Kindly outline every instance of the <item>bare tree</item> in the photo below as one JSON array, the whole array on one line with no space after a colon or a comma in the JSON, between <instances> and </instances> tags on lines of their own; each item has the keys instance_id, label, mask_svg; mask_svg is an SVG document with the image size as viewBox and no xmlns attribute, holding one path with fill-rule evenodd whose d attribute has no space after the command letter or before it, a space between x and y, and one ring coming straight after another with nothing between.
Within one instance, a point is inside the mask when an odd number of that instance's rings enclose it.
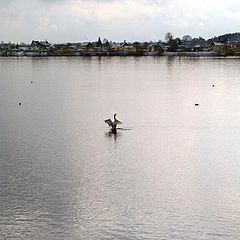
<instances>
[{"instance_id":1,"label":"bare tree","mask_svg":"<svg viewBox=\"0 0 240 240\"><path fill-rule=\"evenodd\" d=\"M165 34L165 42L168 43L171 39L172 41L173 37L172 33L168 32Z\"/></svg>"}]
</instances>

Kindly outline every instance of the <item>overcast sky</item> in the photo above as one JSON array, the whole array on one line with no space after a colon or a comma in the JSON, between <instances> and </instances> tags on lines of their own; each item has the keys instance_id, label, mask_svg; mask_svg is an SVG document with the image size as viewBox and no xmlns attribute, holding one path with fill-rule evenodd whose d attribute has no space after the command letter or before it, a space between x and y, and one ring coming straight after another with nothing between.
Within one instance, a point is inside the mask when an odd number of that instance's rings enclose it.
<instances>
[{"instance_id":1,"label":"overcast sky","mask_svg":"<svg viewBox=\"0 0 240 240\"><path fill-rule=\"evenodd\" d=\"M174 37L181 37L186 34L196 37L200 36L207 38L226 33L240 31L240 0L125 0L0 0L0 41L25 42L29 42L33 39L38 40L43 40L47 39L51 42L73 42L95 40L98 36L115 41L121 41L125 39L131 41L159 40L160 39L164 40L164 36L166 32L171 32Z\"/></svg>"}]
</instances>

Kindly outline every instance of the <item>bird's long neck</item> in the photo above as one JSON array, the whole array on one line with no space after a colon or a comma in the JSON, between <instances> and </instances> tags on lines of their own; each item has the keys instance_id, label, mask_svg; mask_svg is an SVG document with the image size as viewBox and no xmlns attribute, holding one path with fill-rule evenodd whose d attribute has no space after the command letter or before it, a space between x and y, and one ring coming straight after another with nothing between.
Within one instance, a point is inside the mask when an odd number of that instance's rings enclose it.
<instances>
[{"instance_id":1,"label":"bird's long neck","mask_svg":"<svg viewBox=\"0 0 240 240\"><path fill-rule=\"evenodd\" d=\"M114 114L114 120L116 120L116 114Z\"/></svg>"}]
</instances>

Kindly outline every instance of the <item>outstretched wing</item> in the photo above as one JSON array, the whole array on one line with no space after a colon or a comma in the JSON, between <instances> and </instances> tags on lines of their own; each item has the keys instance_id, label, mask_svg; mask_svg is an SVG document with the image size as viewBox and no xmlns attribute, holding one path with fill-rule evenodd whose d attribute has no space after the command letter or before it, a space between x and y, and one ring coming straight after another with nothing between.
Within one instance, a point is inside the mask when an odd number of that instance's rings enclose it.
<instances>
[{"instance_id":1,"label":"outstretched wing","mask_svg":"<svg viewBox=\"0 0 240 240\"><path fill-rule=\"evenodd\" d=\"M115 120L116 124L123 124L121 121L117 120Z\"/></svg>"},{"instance_id":2,"label":"outstretched wing","mask_svg":"<svg viewBox=\"0 0 240 240\"><path fill-rule=\"evenodd\" d=\"M114 125L113 124L112 120L110 119L105 120L103 121L108 124L110 126Z\"/></svg>"}]
</instances>

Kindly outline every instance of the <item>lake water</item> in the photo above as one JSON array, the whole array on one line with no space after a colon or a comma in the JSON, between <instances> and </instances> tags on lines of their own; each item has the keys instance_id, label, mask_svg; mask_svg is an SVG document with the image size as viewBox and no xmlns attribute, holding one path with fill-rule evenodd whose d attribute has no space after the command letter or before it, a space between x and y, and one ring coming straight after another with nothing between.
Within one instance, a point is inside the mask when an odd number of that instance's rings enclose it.
<instances>
[{"instance_id":1,"label":"lake water","mask_svg":"<svg viewBox=\"0 0 240 240\"><path fill-rule=\"evenodd\" d=\"M100 58L0 58L0 239L149 239L240 239L240 58L209 58L125 57ZM108 133L108 127L103 121L115 114L124 123L116 136Z\"/></svg>"}]
</instances>

